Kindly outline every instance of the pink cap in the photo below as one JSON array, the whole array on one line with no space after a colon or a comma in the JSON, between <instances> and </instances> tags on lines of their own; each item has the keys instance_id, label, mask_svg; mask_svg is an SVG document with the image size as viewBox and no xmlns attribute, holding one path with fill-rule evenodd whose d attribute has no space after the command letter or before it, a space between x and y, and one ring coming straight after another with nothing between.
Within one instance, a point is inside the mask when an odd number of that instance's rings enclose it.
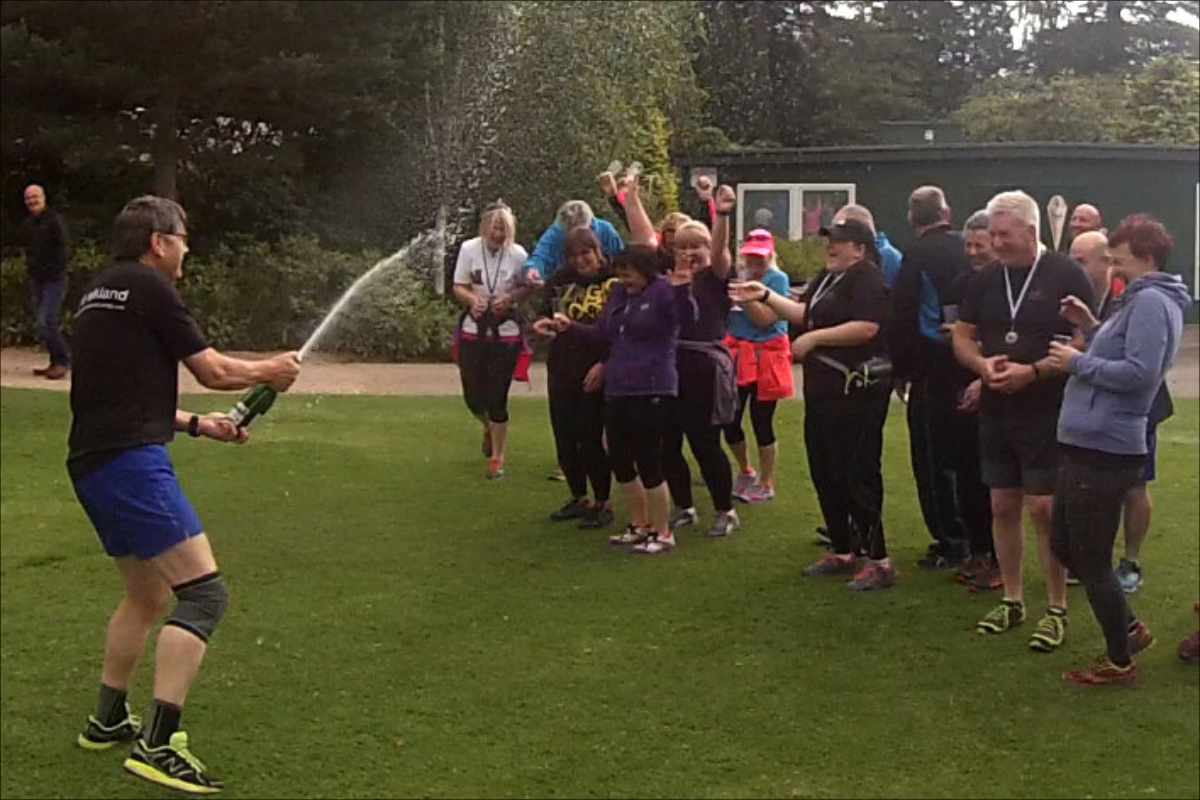
<instances>
[{"instance_id":1,"label":"pink cap","mask_svg":"<svg viewBox=\"0 0 1200 800\"><path fill-rule=\"evenodd\" d=\"M751 231L746 237L740 251L742 255L751 255L769 258L774 255L775 251L774 237L768 230L760 228Z\"/></svg>"}]
</instances>

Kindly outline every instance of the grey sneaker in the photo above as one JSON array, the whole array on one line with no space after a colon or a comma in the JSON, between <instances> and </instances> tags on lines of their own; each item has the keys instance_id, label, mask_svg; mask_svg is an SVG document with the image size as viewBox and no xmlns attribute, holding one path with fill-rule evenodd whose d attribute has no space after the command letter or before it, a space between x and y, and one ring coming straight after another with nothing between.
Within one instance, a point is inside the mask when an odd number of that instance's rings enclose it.
<instances>
[{"instance_id":1,"label":"grey sneaker","mask_svg":"<svg viewBox=\"0 0 1200 800\"><path fill-rule=\"evenodd\" d=\"M710 537L717 538L729 536L740 526L740 520L735 509L730 511L718 513L713 525L707 534Z\"/></svg>"},{"instance_id":2,"label":"grey sneaker","mask_svg":"<svg viewBox=\"0 0 1200 800\"><path fill-rule=\"evenodd\" d=\"M1136 593L1140 588L1143 582L1142 570L1138 562L1126 559L1121 559L1116 570L1116 576L1123 591L1127 594Z\"/></svg>"},{"instance_id":3,"label":"grey sneaker","mask_svg":"<svg viewBox=\"0 0 1200 800\"><path fill-rule=\"evenodd\" d=\"M698 513L694 507L683 509L675 509L670 518L670 528L672 530L693 525L698 522Z\"/></svg>"}]
</instances>

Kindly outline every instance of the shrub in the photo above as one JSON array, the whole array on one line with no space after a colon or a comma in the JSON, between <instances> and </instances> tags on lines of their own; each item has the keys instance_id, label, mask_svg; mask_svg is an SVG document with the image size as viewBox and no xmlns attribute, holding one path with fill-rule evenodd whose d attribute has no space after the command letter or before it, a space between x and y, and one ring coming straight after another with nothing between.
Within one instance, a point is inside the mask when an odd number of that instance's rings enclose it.
<instances>
[{"instance_id":1,"label":"shrub","mask_svg":"<svg viewBox=\"0 0 1200 800\"><path fill-rule=\"evenodd\" d=\"M825 264L826 250L824 240L819 237L814 236L799 240L788 240L781 238L776 238L776 255L778 267L786 273L793 284L806 282L819 273Z\"/></svg>"},{"instance_id":2,"label":"shrub","mask_svg":"<svg viewBox=\"0 0 1200 800\"><path fill-rule=\"evenodd\" d=\"M206 256L189 256L178 288L206 336L217 348L239 350L274 350L299 348L350 284L380 259L377 252L354 254L322 248L314 237L296 235L271 244L244 237L231 237ZM343 319L333 325L318 349L345 353L358 358L397 360L444 359L448 353L450 333L457 313L451 301L434 293L419 270L410 261L384 271L343 311ZM33 341L33 322L28 305L28 281L22 258L9 258L0 263L0 333L6 345ZM96 244L84 241L73 248L67 309L73 309L84 287L110 260ZM69 332L73 315L64 311L65 326Z\"/></svg>"}]
</instances>

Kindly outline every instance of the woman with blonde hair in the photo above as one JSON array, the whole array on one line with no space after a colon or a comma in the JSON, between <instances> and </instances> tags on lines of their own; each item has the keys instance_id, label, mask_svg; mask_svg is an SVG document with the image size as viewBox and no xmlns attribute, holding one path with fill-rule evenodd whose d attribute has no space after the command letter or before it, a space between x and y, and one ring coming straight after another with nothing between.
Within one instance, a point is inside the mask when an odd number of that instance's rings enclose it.
<instances>
[{"instance_id":1,"label":"woman with blonde hair","mask_svg":"<svg viewBox=\"0 0 1200 800\"><path fill-rule=\"evenodd\" d=\"M483 427L482 453L489 459L487 478L503 478L508 426L507 398L522 344L522 331L514 313L515 306L530 290L521 277L527 257L526 249L515 243L516 221L513 212L502 200L485 208L480 221L479 236L466 241L459 251L454 276L453 296L464 308L456 333L458 359L465 403Z\"/></svg>"}]
</instances>

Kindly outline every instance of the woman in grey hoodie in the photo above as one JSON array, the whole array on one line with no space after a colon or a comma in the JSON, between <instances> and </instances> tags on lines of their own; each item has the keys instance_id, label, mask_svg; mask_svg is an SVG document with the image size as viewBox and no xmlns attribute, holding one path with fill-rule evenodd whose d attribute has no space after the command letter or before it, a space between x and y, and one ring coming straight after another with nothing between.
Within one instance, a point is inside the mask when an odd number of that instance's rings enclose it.
<instances>
[{"instance_id":1,"label":"woman in grey hoodie","mask_svg":"<svg viewBox=\"0 0 1200 800\"><path fill-rule=\"evenodd\" d=\"M1127 217L1108 241L1113 273L1128 281L1128 289L1115 301L1115 309L1101 325L1084 304L1070 296L1062 301L1062 315L1083 332L1089 344L1083 353L1060 341L1050 345L1055 366L1069 374L1058 423L1058 440L1062 450L1055 496L1052 545L1056 556L1080 578L1106 640L1107 653L1089 667L1065 673L1064 679L1086 685L1133 682L1137 672L1132 657L1154 642L1148 628L1134 617L1112 569L1112 551L1127 490L1140 481L1146 452L1146 426L1151 403L1178 350L1182 333L1184 311L1192 301L1181 278L1162 271L1174 242L1161 223L1145 214Z\"/></svg>"}]
</instances>

